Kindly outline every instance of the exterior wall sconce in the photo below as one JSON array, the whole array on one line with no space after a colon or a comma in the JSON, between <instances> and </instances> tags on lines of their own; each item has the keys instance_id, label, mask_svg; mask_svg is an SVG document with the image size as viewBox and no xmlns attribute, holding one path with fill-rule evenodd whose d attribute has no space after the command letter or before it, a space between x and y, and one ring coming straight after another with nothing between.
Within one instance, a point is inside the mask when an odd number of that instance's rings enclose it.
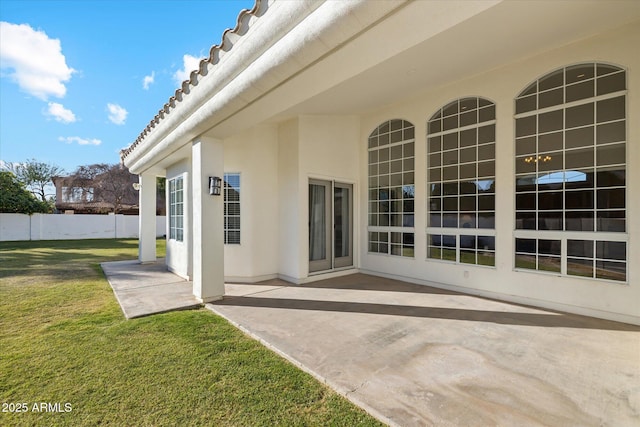
<instances>
[{"instance_id":1,"label":"exterior wall sconce","mask_svg":"<svg viewBox=\"0 0 640 427\"><path fill-rule=\"evenodd\" d=\"M134 190L139 191L141 188L141 184L139 183L133 183L132 186Z\"/></svg>"},{"instance_id":2,"label":"exterior wall sconce","mask_svg":"<svg viewBox=\"0 0 640 427\"><path fill-rule=\"evenodd\" d=\"M209 177L209 194L212 195L219 196L221 195L222 179L219 177Z\"/></svg>"}]
</instances>

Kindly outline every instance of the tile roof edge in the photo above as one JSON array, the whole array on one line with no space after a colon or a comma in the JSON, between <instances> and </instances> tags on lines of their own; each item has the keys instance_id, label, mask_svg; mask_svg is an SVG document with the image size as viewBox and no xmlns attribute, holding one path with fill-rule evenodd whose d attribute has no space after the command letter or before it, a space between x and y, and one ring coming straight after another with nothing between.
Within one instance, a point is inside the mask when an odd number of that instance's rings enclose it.
<instances>
[{"instance_id":1,"label":"tile roof edge","mask_svg":"<svg viewBox=\"0 0 640 427\"><path fill-rule=\"evenodd\" d=\"M233 29L227 28L222 34L220 45L214 44L209 51L209 57L201 60L197 69L192 71L189 75L189 79L183 81L181 85L163 106L138 136L135 141L126 148L120 150L120 157L121 163L124 163L125 158L138 146L143 142L146 137L156 125L164 118L165 114L169 114L172 109L176 108L176 101L181 102L184 94L189 94L192 88L198 84L198 76L204 77L209 73L208 64L215 65L220 61L220 52L228 52L236 44L237 40L245 34L249 28L249 23L252 17L259 18L266 12L268 5L268 0L255 0L254 5L251 9L244 9L240 11L236 20L236 24Z\"/></svg>"}]
</instances>

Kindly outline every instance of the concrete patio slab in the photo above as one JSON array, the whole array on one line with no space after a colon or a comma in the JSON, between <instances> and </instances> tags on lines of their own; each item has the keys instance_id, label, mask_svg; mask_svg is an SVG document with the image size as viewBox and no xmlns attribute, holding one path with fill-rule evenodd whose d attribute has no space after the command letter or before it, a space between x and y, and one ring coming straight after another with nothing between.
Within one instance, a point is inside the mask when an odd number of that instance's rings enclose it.
<instances>
[{"instance_id":1,"label":"concrete patio slab","mask_svg":"<svg viewBox=\"0 0 640 427\"><path fill-rule=\"evenodd\" d=\"M154 263L141 264L137 261L126 261L102 263L101 266L112 288L126 318L130 319L170 311L198 307L202 305L193 295L191 282L185 280L168 271L163 258Z\"/></svg>"},{"instance_id":2,"label":"concrete patio slab","mask_svg":"<svg viewBox=\"0 0 640 427\"><path fill-rule=\"evenodd\" d=\"M280 280L271 280L253 284L235 284L225 283L225 297L234 296L244 296L274 290L283 287L288 286L289 284Z\"/></svg>"},{"instance_id":3,"label":"concrete patio slab","mask_svg":"<svg viewBox=\"0 0 640 427\"><path fill-rule=\"evenodd\" d=\"M304 285L291 285L275 279L261 284L228 286L225 299L206 306L329 385L388 424L406 426L640 426L640 327L512 304L361 274L355 274Z\"/></svg>"},{"instance_id":4,"label":"concrete patio slab","mask_svg":"<svg viewBox=\"0 0 640 427\"><path fill-rule=\"evenodd\" d=\"M640 327L533 308L361 274L354 274L304 285L292 285L278 279L252 284L227 284L225 299L206 306L390 425L477 426L493 425L510 426L640 426ZM192 294L191 284L167 271L163 259L155 263L141 264L136 261L104 263L102 267L127 318L201 306Z\"/></svg>"}]
</instances>

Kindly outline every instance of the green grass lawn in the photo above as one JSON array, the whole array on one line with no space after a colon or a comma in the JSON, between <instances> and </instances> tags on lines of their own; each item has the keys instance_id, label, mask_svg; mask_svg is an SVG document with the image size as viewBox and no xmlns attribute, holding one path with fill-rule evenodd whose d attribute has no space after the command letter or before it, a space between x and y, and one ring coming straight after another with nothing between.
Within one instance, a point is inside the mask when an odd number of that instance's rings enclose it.
<instances>
[{"instance_id":1,"label":"green grass lawn","mask_svg":"<svg viewBox=\"0 0 640 427\"><path fill-rule=\"evenodd\" d=\"M138 240L86 240L83 241L0 242L0 400L3 406L0 421L1 426L28 425L120 425L124 426L203 425L233 425L240 426L269 425L380 425L377 421L351 403L236 329L224 320L205 309L168 313L129 321L125 320L98 262L136 258ZM41 401L62 412L33 412L35 403L39 409ZM25 413L3 412L23 405L29 410ZM164 241L158 241L158 255L164 256Z\"/></svg>"}]
</instances>

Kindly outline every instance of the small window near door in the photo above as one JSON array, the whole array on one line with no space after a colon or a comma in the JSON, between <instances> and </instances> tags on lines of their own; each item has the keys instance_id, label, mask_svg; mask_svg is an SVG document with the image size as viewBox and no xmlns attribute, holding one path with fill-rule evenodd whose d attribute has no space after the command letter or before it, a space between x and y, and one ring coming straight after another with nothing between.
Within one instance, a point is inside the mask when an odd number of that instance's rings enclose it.
<instances>
[{"instance_id":1,"label":"small window near door","mask_svg":"<svg viewBox=\"0 0 640 427\"><path fill-rule=\"evenodd\" d=\"M172 240L183 241L183 216L184 212L183 189L183 177L178 177L173 179L169 180L169 238Z\"/></svg>"},{"instance_id":2,"label":"small window near door","mask_svg":"<svg viewBox=\"0 0 640 427\"><path fill-rule=\"evenodd\" d=\"M240 173L224 173L224 244L240 244Z\"/></svg>"}]
</instances>

